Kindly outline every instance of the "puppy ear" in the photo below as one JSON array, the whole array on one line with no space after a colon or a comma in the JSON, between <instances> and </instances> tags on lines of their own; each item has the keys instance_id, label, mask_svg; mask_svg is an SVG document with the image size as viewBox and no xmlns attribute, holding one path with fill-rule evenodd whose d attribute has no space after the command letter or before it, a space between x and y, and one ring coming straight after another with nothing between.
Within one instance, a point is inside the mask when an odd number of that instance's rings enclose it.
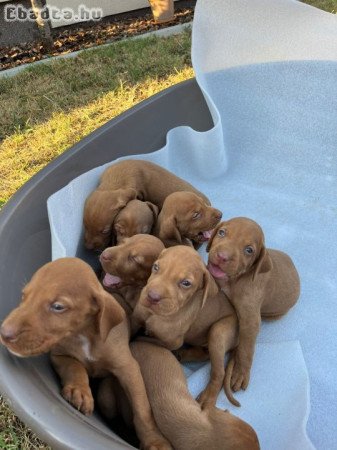
<instances>
[{"instance_id":1,"label":"puppy ear","mask_svg":"<svg viewBox=\"0 0 337 450\"><path fill-rule=\"evenodd\" d=\"M125 233L125 229L118 221L116 224L116 221L113 225L113 235L115 239L116 243L116 245L119 245L125 237L124 235Z\"/></svg>"},{"instance_id":2,"label":"puppy ear","mask_svg":"<svg viewBox=\"0 0 337 450\"><path fill-rule=\"evenodd\" d=\"M116 223L115 221L114 226L114 230L119 233L123 233L124 231L124 230L123 226L119 223L118 222Z\"/></svg>"},{"instance_id":3,"label":"puppy ear","mask_svg":"<svg viewBox=\"0 0 337 450\"><path fill-rule=\"evenodd\" d=\"M210 273L205 266L205 269L203 277L203 288L202 307L203 307L208 297L214 297L219 291L219 289L215 281Z\"/></svg>"},{"instance_id":4,"label":"puppy ear","mask_svg":"<svg viewBox=\"0 0 337 450\"><path fill-rule=\"evenodd\" d=\"M223 226L223 222L221 223L219 223L213 231L211 236L207 243L206 252L209 252L212 245L213 240L221 226Z\"/></svg>"},{"instance_id":5,"label":"puppy ear","mask_svg":"<svg viewBox=\"0 0 337 450\"><path fill-rule=\"evenodd\" d=\"M135 255L133 258L136 263L140 265L144 264L145 260L145 257L142 255Z\"/></svg>"},{"instance_id":6,"label":"puppy ear","mask_svg":"<svg viewBox=\"0 0 337 450\"><path fill-rule=\"evenodd\" d=\"M118 194L117 204L118 202L118 207L121 208L125 207L128 202L134 199L136 199L137 195L137 193L135 189L131 188L127 188L125 189L118 189L117 191L119 195Z\"/></svg>"},{"instance_id":7,"label":"puppy ear","mask_svg":"<svg viewBox=\"0 0 337 450\"><path fill-rule=\"evenodd\" d=\"M161 222L160 224L159 237L163 242L167 241L174 240L178 242L180 244L182 244L182 237L177 227L176 221L173 215L168 217L165 217Z\"/></svg>"},{"instance_id":8,"label":"puppy ear","mask_svg":"<svg viewBox=\"0 0 337 450\"><path fill-rule=\"evenodd\" d=\"M156 222L159 213L159 209L158 206L148 201L144 202L146 203L151 211L152 211L154 223Z\"/></svg>"},{"instance_id":9,"label":"puppy ear","mask_svg":"<svg viewBox=\"0 0 337 450\"><path fill-rule=\"evenodd\" d=\"M94 294L94 301L98 308L97 321L97 325L98 329L101 339L105 342L111 329L116 326L123 321L125 317L125 313L122 307L118 303L113 296L108 293L101 287Z\"/></svg>"},{"instance_id":10,"label":"puppy ear","mask_svg":"<svg viewBox=\"0 0 337 450\"><path fill-rule=\"evenodd\" d=\"M272 261L268 252L264 245L260 252L259 256L252 267L253 271L253 280L254 280L257 274L269 272L272 268L273 266Z\"/></svg>"}]
</instances>

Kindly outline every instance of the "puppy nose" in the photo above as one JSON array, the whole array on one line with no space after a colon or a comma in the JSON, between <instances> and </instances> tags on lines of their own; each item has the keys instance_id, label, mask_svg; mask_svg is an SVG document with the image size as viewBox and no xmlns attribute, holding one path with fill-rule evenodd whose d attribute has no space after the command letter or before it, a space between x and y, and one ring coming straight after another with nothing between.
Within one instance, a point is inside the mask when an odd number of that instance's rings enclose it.
<instances>
[{"instance_id":1,"label":"puppy nose","mask_svg":"<svg viewBox=\"0 0 337 450\"><path fill-rule=\"evenodd\" d=\"M14 327L9 325L2 325L0 329L0 333L1 337L4 342L13 342L18 339L17 338L18 334L18 330Z\"/></svg>"},{"instance_id":2,"label":"puppy nose","mask_svg":"<svg viewBox=\"0 0 337 450\"><path fill-rule=\"evenodd\" d=\"M159 303L161 299L161 295L157 292L154 290L149 290L147 295L148 301L152 304L157 304Z\"/></svg>"},{"instance_id":3,"label":"puppy nose","mask_svg":"<svg viewBox=\"0 0 337 450\"><path fill-rule=\"evenodd\" d=\"M217 210L215 214L215 218L220 221L222 217L222 212L218 210Z\"/></svg>"},{"instance_id":4,"label":"puppy nose","mask_svg":"<svg viewBox=\"0 0 337 450\"><path fill-rule=\"evenodd\" d=\"M224 251L220 251L222 252L218 252L217 255L218 259L223 262L227 262L230 258L228 253Z\"/></svg>"},{"instance_id":5,"label":"puppy nose","mask_svg":"<svg viewBox=\"0 0 337 450\"><path fill-rule=\"evenodd\" d=\"M107 261L111 260L111 255L106 250L102 252L99 259L102 261Z\"/></svg>"}]
</instances>

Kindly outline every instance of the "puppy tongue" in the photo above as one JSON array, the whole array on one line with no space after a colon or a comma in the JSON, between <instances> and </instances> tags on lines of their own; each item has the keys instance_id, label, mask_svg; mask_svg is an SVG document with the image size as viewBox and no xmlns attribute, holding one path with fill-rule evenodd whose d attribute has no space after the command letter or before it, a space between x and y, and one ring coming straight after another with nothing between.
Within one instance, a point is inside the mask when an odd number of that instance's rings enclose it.
<instances>
[{"instance_id":1,"label":"puppy tongue","mask_svg":"<svg viewBox=\"0 0 337 450\"><path fill-rule=\"evenodd\" d=\"M220 278L222 279L227 277L227 276L224 271L221 270L220 267L217 266L211 263L208 263L208 269L212 275L216 278Z\"/></svg>"},{"instance_id":2,"label":"puppy tongue","mask_svg":"<svg viewBox=\"0 0 337 450\"><path fill-rule=\"evenodd\" d=\"M106 274L103 280L103 285L107 287L111 287L116 285L120 283L122 281L119 277L106 273Z\"/></svg>"},{"instance_id":3,"label":"puppy tongue","mask_svg":"<svg viewBox=\"0 0 337 450\"><path fill-rule=\"evenodd\" d=\"M205 242L209 240L211 236L212 232L212 230L207 231L199 232L198 237L198 241L201 242Z\"/></svg>"},{"instance_id":4,"label":"puppy tongue","mask_svg":"<svg viewBox=\"0 0 337 450\"><path fill-rule=\"evenodd\" d=\"M208 230L210 231L205 231L203 232L203 236L205 240L209 240L212 234L212 231L214 230Z\"/></svg>"}]
</instances>

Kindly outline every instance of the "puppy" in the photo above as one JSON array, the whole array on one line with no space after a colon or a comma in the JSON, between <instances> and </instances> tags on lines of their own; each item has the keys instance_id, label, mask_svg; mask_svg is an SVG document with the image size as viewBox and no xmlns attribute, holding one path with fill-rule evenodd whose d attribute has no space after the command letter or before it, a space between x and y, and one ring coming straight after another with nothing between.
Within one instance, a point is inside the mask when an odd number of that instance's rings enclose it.
<instances>
[{"instance_id":1,"label":"puppy","mask_svg":"<svg viewBox=\"0 0 337 450\"><path fill-rule=\"evenodd\" d=\"M209 206L210 202L202 193L198 191L190 184L168 171L157 165L147 161L135 160L126 160L114 164L106 169L101 178L98 188L90 194L85 203L83 220L85 231L85 246L89 249L105 249L111 242L112 227L117 214L125 207L128 202L136 198L140 200L148 201L162 208L165 198L170 194L177 191L189 191L194 192L205 200Z\"/></svg>"},{"instance_id":2,"label":"puppy","mask_svg":"<svg viewBox=\"0 0 337 450\"><path fill-rule=\"evenodd\" d=\"M159 239L151 235L139 234L125 239L117 246L105 249L100 256L100 260L102 267L105 272L102 282L106 290L114 295L117 300L124 308L129 315L132 312L137 301L142 288L144 287L151 273L153 263L155 262L161 252L165 248L163 244Z\"/></svg>"},{"instance_id":3,"label":"puppy","mask_svg":"<svg viewBox=\"0 0 337 450\"><path fill-rule=\"evenodd\" d=\"M136 199L130 201L119 213L114 221L113 228L117 244L118 244L125 238L138 234L150 234L156 222L158 216L159 208L151 202L144 202Z\"/></svg>"},{"instance_id":4,"label":"puppy","mask_svg":"<svg viewBox=\"0 0 337 450\"><path fill-rule=\"evenodd\" d=\"M192 192L176 192L169 195L165 200L154 231L154 234L162 240L166 248L174 245L185 244L191 246L195 245L198 246L210 238L212 229L216 226L221 219L222 212L208 205L203 198Z\"/></svg>"},{"instance_id":5,"label":"puppy","mask_svg":"<svg viewBox=\"0 0 337 450\"><path fill-rule=\"evenodd\" d=\"M129 323L123 310L111 295L104 291L91 267L77 258L63 258L45 265L37 271L24 289L21 304L9 314L0 328L1 342L14 354L21 357L38 355L50 351L52 363L61 380L63 397L84 414L92 414L94 403L89 384L89 377L104 377L111 373L116 376L125 390L132 405L134 423L139 439L145 449L168 449L172 448L156 427L148 400L144 384L138 364L132 356L129 347Z\"/></svg>"},{"instance_id":6,"label":"puppy","mask_svg":"<svg viewBox=\"0 0 337 450\"><path fill-rule=\"evenodd\" d=\"M130 344L132 355L139 363L146 387L149 399L154 416L159 428L167 439L171 442L175 450L187 450L191 449L200 450L256 450L260 448L257 436L252 427L227 411L223 411L217 408L202 410L196 401L190 395L182 368L172 354L167 349L145 342L134 342ZM103 380L98 393L98 403L103 414L110 419L116 414L121 413L125 421L130 424L130 410L127 399L117 382L110 377Z\"/></svg>"},{"instance_id":7,"label":"puppy","mask_svg":"<svg viewBox=\"0 0 337 450\"><path fill-rule=\"evenodd\" d=\"M219 286L227 296L237 312L239 319L239 343L230 362L229 368L232 372L231 386L234 391L246 388L249 382L251 368L257 335L259 331L261 319L276 319L284 315L297 302L300 292L300 280L296 269L290 257L284 253L277 250L267 249L264 243L264 235L260 226L255 222L247 218L239 217L220 223L214 231L206 249L209 253L208 268Z\"/></svg>"},{"instance_id":8,"label":"puppy","mask_svg":"<svg viewBox=\"0 0 337 450\"><path fill-rule=\"evenodd\" d=\"M185 343L197 347L190 350L179 350L177 355L181 361L195 359L195 354L202 355L205 360L208 356L206 351L202 352L199 346L208 348L211 365L211 377L206 389L197 397L203 408L214 407L219 392L223 386L228 399L234 404L239 406L238 402L232 396L229 385L230 377L225 377L224 364L225 353L237 346L237 319L234 309L216 284L198 253L193 248L182 246L174 246L161 252L160 256L153 266L152 273L138 300L132 316L132 327L134 332L143 327L146 335L150 337L152 341L171 350L177 350Z\"/></svg>"},{"instance_id":9,"label":"puppy","mask_svg":"<svg viewBox=\"0 0 337 450\"><path fill-rule=\"evenodd\" d=\"M114 221L119 212L132 200L135 199L137 194L135 190L131 188L121 189L117 189L112 191L99 188L90 194L90 195L86 200L84 208L84 216L83 220L85 232L84 237L85 243L85 247L90 250L102 250L111 244L113 239L112 229Z\"/></svg>"}]
</instances>

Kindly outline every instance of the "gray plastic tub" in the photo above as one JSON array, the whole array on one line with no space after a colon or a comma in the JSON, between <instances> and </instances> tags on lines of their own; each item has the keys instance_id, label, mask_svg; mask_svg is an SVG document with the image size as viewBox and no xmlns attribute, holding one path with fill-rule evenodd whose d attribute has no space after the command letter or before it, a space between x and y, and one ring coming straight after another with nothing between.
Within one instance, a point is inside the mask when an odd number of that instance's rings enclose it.
<instances>
[{"instance_id":1,"label":"gray plastic tub","mask_svg":"<svg viewBox=\"0 0 337 450\"><path fill-rule=\"evenodd\" d=\"M51 163L22 187L5 206L0 214L0 317L1 321L19 303L21 289L39 267L51 259L51 245L46 203L48 197L63 187L74 178L95 167L113 160L121 156L152 152L162 147L165 143L167 131L181 125L187 125L198 131L205 131L211 128L213 124L209 111L199 88L195 80L189 80L172 87L152 97L109 122L88 136ZM51 367L47 356L23 359L11 355L2 345L0 351L0 389L15 413L43 439L55 449L121 449L133 448L111 431L95 414L89 418L78 412L61 397L59 382Z\"/></svg>"}]
</instances>

